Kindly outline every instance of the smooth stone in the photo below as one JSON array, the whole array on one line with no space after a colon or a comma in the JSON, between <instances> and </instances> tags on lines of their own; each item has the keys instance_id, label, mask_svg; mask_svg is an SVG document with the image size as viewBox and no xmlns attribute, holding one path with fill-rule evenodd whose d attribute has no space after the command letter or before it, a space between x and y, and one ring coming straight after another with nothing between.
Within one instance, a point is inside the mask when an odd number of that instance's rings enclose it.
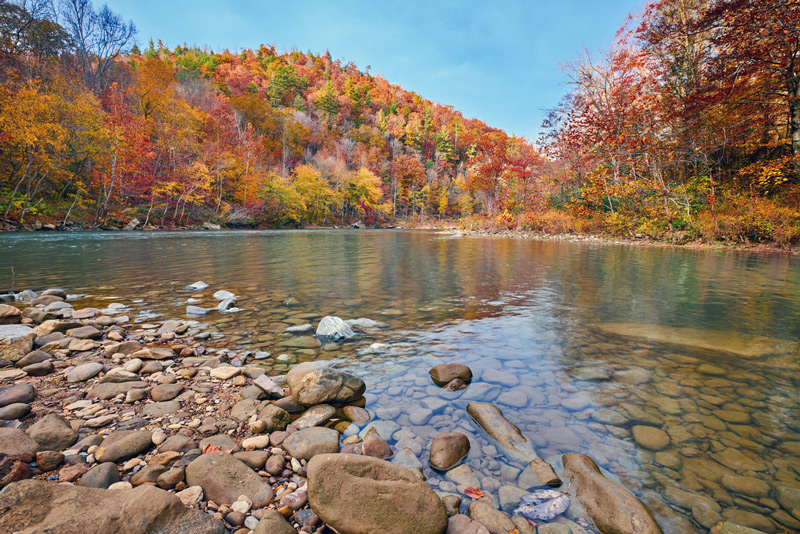
<instances>
[{"instance_id":1,"label":"smooth stone","mask_svg":"<svg viewBox=\"0 0 800 534\"><path fill-rule=\"evenodd\" d=\"M172 401L157 402L143 405L143 414L152 418L158 418L178 412L181 408L181 403L177 400L170 400Z\"/></svg>"},{"instance_id":2,"label":"smooth stone","mask_svg":"<svg viewBox=\"0 0 800 534\"><path fill-rule=\"evenodd\" d=\"M470 518L484 525L491 534L505 534L517 530L516 526L507 514L495 508L490 504L484 501L474 501L469 504L468 513Z\"/></svg>"},{"instance_id":3,"label":"smooth stone","mask_svg":"<svg viewBox=\"0 0 800 534\"><path fill-rule=\"evenodd\" d=\"M22 371L23 371L29 376L37 376L35 377L45 376L52 373L54 370L54 364L50 361L45 361L38 363L32 364L22 367Z\"/></svg>"},{"instance_id":4,"label":"smooth stone","mask_svg":"<svg viewBox=\"0 0 800 534\"><path fill-rule=\"evenodd\" d=\"M118 430L108 435L103 441L95 453L95 457L98 462L116 462L134 457L150 448L152 444L152 433L146 430Z\"/></svg>"},{"instance_id":5,"label":"smooth stone","mask_svg":"<svg viewBox=\"0 0 800 534\"><path fill-rule=\"evenodd\" d=\"M380 436L370 436L361 443L362 454L373 457L386 460L393 456L394 452L389 444Z\"/></svg>"},{"instance_id":6,"label":"smooth stone","mask_svg":"<svg viewBox=\"0 0 800 534\"><path fill-rule=\"evenodd\" d=\"M297 532L286 520L281 513L276 510L267 510L262 516L255 528L253 534L297 534Z\"/></svg>"},{"instance_id":7,"label":"smooth stone","mask_svg":"<svg viewBox=\"0 0 800 534\"><path fill-rule=\"evenodd\" d=\"M460 514L456 514L449 517L448 526L445 534L490 534L489 530L481 523L472 519L466 515Z\"/></svg>"},{"instance_id":8,"label":"smooth stone","mask_svg":"<svg viewBox=\"0 0 800 534\"><path fill-rule=\"evenodd\" d=\"M260 508L269 505L273 498L273 492L269 485L249 467L229 454L222 452L215 452L202 455L191 462L186 468L186 485L202 487L206 498L218 504L232 504L238 500L240 495L244 495L251 500L255 508Z\"/></svg>"},{"instance_id":9,"label":"smooth stone","mask_svg":"<svg viewBox=\"0 0 800 534\"><path fill-rule=\"evenodd\" d=\"M647 506L624 487L606 478L592 459L587 456L576 453L568 453L561 456L565 471L577 486L575 494L578 502L586 511L601 532L612 532L620 534L662 534L661 529Z\"/></svg>"},{"instance_id":10,"label":"smooth stone","mask_svg":"<svg viewBox=\"0 0 800 534\"><path fill-rule=\"evenodd\" d=\"M157 402L170 401L182 393L184 388L179 384L161 384L153 387L150 392L150 395L153 400Z\"/></svg>"},{"instance_id":11,"label":"smooth stone","mask_svg":"<svg viewBox=\"0 0 800 534\"><path fill-rule=\"evenodd\" d=\"M291 415L285 410L274 404L269 404L261 409L257 418L265 423L266 432L284 431L291 421Z\"/></svg>"},{"instance_id":12,"label":"smooth stone","mask_svg":"<svg viewBox=\"0 0 800 534\"><path fill-rule=\"evenodd\" d=\"M442 388L455 379L460 379L466 383L470 382L473 376L470 368L466 365L459 363L446 363L439 364L430 369L429 374L434 383Z\"/></svg>"},{"instance_id":13,"label":"smooth stone","mask_svg":"<svg viewBox=\"0 0 800 534\"><path fill-rule=\"evenodd\" d=\"M125 395L134 389L143 389L149 386L148 382L140 381L127 381L129 382L115 383L110 382L106 383L101 383L94 386L87 392L87 398L90 399L96 398L100 400L106 400L111 399L121 394Z\"/></svg>"},{"instance_id":14,"label":"smooth stone","mask_svg":"<svg viewBox=\"0 0 800 534\"><path fill-rule=\"evenodd\" d=\"M263 450L248 450L234 453L233 456L247 465L247 466L256 471L264 468L266 463L270 456L270 452ZM243 441L243 447L247 448Z\"/></svg>"},{"instance_id":15,"label":"smooth stone","mask_svg":"<svg viewBox=\"0 0 800 534\"><path fill-rule=\"evenodd\" d=\"M467 411L475 421L501 448L510 459L523 463L527 463L538 456L532 444L521 432L518 427L506 419L500 409L493 404L482 402L470 402L467 406Z\"/></svg>"},{"instance_id":16,"label":"smooth stone","mask_svg":"<svg viewBox=\"0 0 800 534\"><path fill-rule=\"evenodd\" d=\"M352 329L345 321L338 317L334 316L325 316L319 322L315 335L320 338L329 339L336 341L345 340L356 335Z\"/></svg>"},{"instance_id":17,"label":"smooth stone","mask_svg":"<svg viewBox=\"0 0 800 534\"><path fill-rule=\"evenodd\" d=\"M264 374L257 377L253 382L253 384L262 390L270 397L275 399L284 398L284 392L283 388L279 386L270 378Z\"/></svg>"},{"instance_id":18,"label":"smooth stone","mask_svg":"<svg viewBox=\"0 0 800 534\"><path fill-rule=\"evenodd\" d=\"M348 405L343 408L342 411L345 417L348 420L355 424L359 426L363 426L369 422L371 418L370 413L366 409L356 406Z\"/></svg>"},{"instance_id":19,"label":"smooth stone","mask_svg":"<svg viewBox=\"0 0 800 534\"><path fill-rule=\"evenodd\" d=\"M213 378L221 380L228 380L242 373L242 368L225 365L221 365L211 370L209 374Z\"/></svg>"},{"instance_id":20,"label":"smooth stone","mask_svg":"<svg viewBox=\"0 0 800 534\"><path fill-rule=\"evenodd\" d=\"M288 452L291 456L300 459L309 460L315 456L320 454L337 453L339 450L339 434L336 430L324 427L310 427L298 431L288 436L282 443L282 448Z\"/></svg>"},{"instance_id":21,"label":"smooth stone","mask_svg":"<svg viewBox=\"0 0 800 534\"><path fill-rule=\"evenodd\" d=\"M62 451L77 441L78 437L78 433L73 430L70 424L65 418L58 414L51 413L46 415L26 430L27 434L39 444L40 450L49 450Z\"/></svg>"},{"instance_id":22,"label":"smooth stone","mask_svg":"<svg viewBox=\"0 0 800 534\"><path fill-rule=\"evenodd\" d=\"M44 472L49 472L58 468L63 462L65 457L63 453L55 451L41 451L36 453L36 462L38 469Z\"/></svg>"},{"instance_id":23,"label":"smooth stone","mask_svg":"<svg viewBox=\"0 0 800 534\"><path fill-rule=\"evenodd\" d=\"M541 486L559 487L563 484L551 464L540 458L536 458L519 474L518 484L521 488L528 489L532 489Z\"/></svg>"},{"instance_id":24,"label":"smooth stone","mask_svg":"<svg viewBox=\"0 0 800 534\"><path fill-rule=\"evenodd\" d=\"M91 379L102 371L104 367L103 363L95 362L90 362L77 366L68 373L67 380L70 383L76 383L85 381Z\"/></svg>"},{"instance_id":25,"label":"smooth stone","mask_svg":"<svg viewBox=\"0 0 800 534\"><path fill-rule=\"evenodd\" d=\"M294 428L298 430L309 427L322 425L331 419L335 413L335 408L326 404L322 404L320 405L312 406L302 413L301 416L291 423Z\"/></svg>"},{"instance_id":26,"label":"smooth stone","mask_svg":"<svg viewBox=\"0 0 800 534\"><path fill-rule=\"evenodd\" d=\"M431 466L438 470L446 470L452 468L465 458L470 449L470 445L469 440L466 435L457 432L451 433L443 433L436 436L431 444L429 458Z\"/></svg>"},{"instance_id":27,"label":"smooth stone","mask_svg":"<svg viewBox=\"0 0 800 534\"><path fill-rule=\"evenodd\" d=\"M311 459L308 465L308 499L312 510L327 524L337 531L343 533L379 532L383 534L441 534L447 529L448 517L443 504L434 491L423 481L410 471L386 461L366 456L339 454L320 454Z\"/></svg>"},{"instance_id":28,"label":"smooth stone","mask_svg":"<svg viewBox=\"0 0 800 534\"><path fill-rule=\"evenodd\" d=\"M296 402L305 406L310 406L332 402L351 402L361 397L366 389L364 381L350 374L330 368L326 362L305 362L294 367L287 375L287 382L293 397Z\"/></svg>"},{"instance_id":29,"label":"smooth stone","mask_svg":"<svg viewBox=\"0 0 800 534\"><path fill-rule=\"evenodd\" d=\"M662 430L652 426L638 425L633 427L632 428L633 436L636 443L645 448L654 451L659 451L667 447L670 443L670 438L668 434Z\"/></svg>"},{"instance_id":30,"label":"smooth stone","mask_svg":"<svg viewBox=\"0 0 800 534\"><path fill-rule=\"evenodd\" d=\"M29 384L17 384L9 386L0 387L0 408L11 404L20 403L30 403L35 399L36 393L33 387Z\"/></svg>"},{"instance_id":31,"label":"smooth stone","mask_svg":"<svg viewBox=\"0 0 800 534\"><path fill-rule=\"evenodd\" d=\"M14 420L22 418L30 412L31 406L26 403L14 403L0 408L0 420Z\"/></svg>"}]
</instances>

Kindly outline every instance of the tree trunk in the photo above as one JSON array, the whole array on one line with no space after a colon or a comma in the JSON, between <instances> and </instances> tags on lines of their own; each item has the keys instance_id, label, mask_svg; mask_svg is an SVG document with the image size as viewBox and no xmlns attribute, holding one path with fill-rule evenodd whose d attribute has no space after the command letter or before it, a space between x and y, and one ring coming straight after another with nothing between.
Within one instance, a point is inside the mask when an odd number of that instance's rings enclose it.
<instances>
[{"instance_id":1,"label":"tree trunk","mask_svg":"<svg viewBox=\"0 0 800 534\"><path fill-rule=\"evenodd\" d=\"M800 177L800 76L792 76L787 83L788 94L789 116L792 149L792 153L795 159L794 164L795 175Z\"/></svg>"}]
</instances>

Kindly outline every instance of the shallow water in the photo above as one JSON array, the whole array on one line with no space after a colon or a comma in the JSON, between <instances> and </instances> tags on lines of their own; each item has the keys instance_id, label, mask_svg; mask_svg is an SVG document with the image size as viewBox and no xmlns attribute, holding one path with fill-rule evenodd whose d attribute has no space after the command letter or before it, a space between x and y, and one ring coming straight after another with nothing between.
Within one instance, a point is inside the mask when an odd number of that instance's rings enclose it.
<instances>
[{"instance_id":1,"label":"shallow water","mask_svg":"<svg viewBox=\"0 0 800 534\"><path fill-rule=\"evenodd\" d=\"M449 238L426 232L374 231L274 231L266 232L212 232L64 234L9 234L0 236L0 290L59 286L85 296L76 306L103 305L116 300L130 306L130 314L144 329L170 317L183 317L189 297L201 306L213 305L212 292L223 288L241 296L239 313L198 318L212 335L208 346L272 353L262 364L281 373L293 362L325 358L365 378L367 403L380 432L406 462L420 461L433 488L459 492L467 485L477 485L509 509L528 486L521 465L509 460L476 428L464 409L470 400L492 401L535 443L539 456L558 462L558 455L573 451L586 453L649 504L666 532L704 532L720 516L770 532L797 530L800 474L800 260L788 256L501 239ZM365 317L386 323L340 346L321 349L313 339L283 335L285 326L316 321L327 313L349 318ZM427 448L438 431L463 431L473 442L467 461L475 477L454 481L427 467ZM451 393L434 386L426 373L433 364L449 361L467 362L476 376L466 391ZM670 436L670 443L656 453L633 440L633 426L659 426ZM390 344L389 353L369 354L363 350L374 342ZM203 292L188 292L182 288L199 279L211 285Z\"/></svg>"}]
</instances>

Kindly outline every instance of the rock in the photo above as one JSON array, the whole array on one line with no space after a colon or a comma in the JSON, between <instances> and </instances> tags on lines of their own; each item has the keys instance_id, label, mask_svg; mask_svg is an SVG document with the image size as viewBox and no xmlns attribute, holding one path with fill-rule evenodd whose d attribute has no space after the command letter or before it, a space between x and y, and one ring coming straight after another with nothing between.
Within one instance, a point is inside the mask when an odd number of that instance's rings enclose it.
<instances>
[{"instance_id":1,"label":"rock","mask_svg":"<svg viewBox=\"0 0 800 534\"><path fill-rule=\"evenodd\" d=\"M222 452L216 452L202 455L191 462L186 468L186 483L190 486L201 486L206 498L218 504L231 504L237 501L240 495L245 495L252 501L255 508L266 507L273 500L273 492L269 485L251 469L246 465L229 454Z\"/></svg>"},{"instance_id":2,"label":"rock","mask_svg":"<svg viewBox=\"0 0 800 534\"><path fill-rule=\"evenodd\" d=\"M729 521L724 521L719 523L711 528L711 534L766 534L762 531L740 525Z\"/></svg>"},{"instance_id":3,"label":"rock","mask_svg":"<svg viewBox=\"0 0 800 534\"><path fill-rule=\"evenodd\" d=\"M322 454L312 458L308 465L308 497L311 508L323 521L337 531L343 533L380 532L384 534L403 534L411 532L418 534L442 534L447 527L447 513L441 501L432 489L412 472L386 461L366 456L339 454Z\"/></svg>"},{"instance_id":4,"label":"rock","mask_svg":"<svg viewBox=\"0 0 800 534\"><path fill-rule=\"evenodd\" d=\"M143 409L144 414L152 418L158 418L178 412L181 408L180 401L176 400L170 400L172 401L157 402L150 404L146 404Z\"/></svg>"},{"instance_id":5,"label":"rock","mask_svg":"<svg viewBox=\"0 0 800 534\"><path fill-rule=\"evenodd\" d=\"M472 371L468 366L458 363L447 363L445 364L439 364L430 369L429 374L434 383L439 386L445 386L453 380L455 379L459 379L468 384L472 378Z\"/></svg>"},{"instance_id":6,"label":"rock","mask_svg":"<svg viewBox=\"0 0 800 534\"><path fill-rule=\"evenodd\" d=\"M253 450L249 451L236 452L233 456L244 463L252 469L257 471L263 469L270 455L268 451L260 450ZM246 444L243 442L242 447L247 448Z\"/></svg>"},{"instance_id":7,"label":"rock","mask_svg":"<svg viewBox=\"0 0 800 534\"><path fill-rule=\"evenodd\" d=\"M197 448L197 444L190 437L180 434L176 434L169 437L158 446L158 450L160 453L167 452L177 452L184 453L190 450Z\"/></svg>"},{"instance_id":8,"label":"rock","mask_svg":"<svg viewBox=\"0 0 800 534\"><path fill-rule=\"evenodd\" d=\"M231 418L241 422L245 422L249 420L251 416L256 414L261 403L256 399L245 398L234 405L231 409Z\"/></svg>"},{"instance_id":9,"label":"rock","mask_svg":"<svg viewBox=\"0 0 800 534\"><path fill-rule=\"evenodd\" d=\"M151 390L150 395L153 400L157 402L168 401L173 399L183 392L183 386L179 384L162 384L154 386Z\"/></svg>"},{"instance_id":10,"label":"rock","mask_svg":"<svg viewBox=\"0 0 800 534\"><path fill-rule=\"evenodd\" d=\"M540 458L536 458L529 463L519 476L518 483L519 487L526 489L532 489L539 486L548 486L556 488L561 486L562 482L550 464Z\"/></svg>"},{"instance_id":11,"label":"rock","mask_svg":"<svg viewBox=\"0 0 800 534\"><path fill-rule=\"evenodd\" d=\"M339 452L339 433L333 429L322 427L310 427L298 431L288 436L281 445L293 458L309 460L313 457L320 454L335 453Z\"/></svg>"},{"instance_id":12,"label":"rock","mask_svg":"<svg viewBox=\"0 0 800 534\"><path fill-rule=\"evenodd\" d=\"M23 325L10 324L12 325L0 325L0 359L4 359L12 362L16 362L30 352L33 347L33 343L36 335L30 327Z\"/></svg>"},{"instance_id":13,"label":"rock","mask_svg":"<svg viewBox=\"0 0 800 534\"><path fill-rule=\"evenodd\" d=\"M303 324L301 325L297 325L286 327L284 331L291 334L306 334L314 331L313 325L309 324Z\"/></svg>"},{"instance_id":14,"label":"rock","mask_svg":"<svg viewBox=\"0 0 800 534\"><path fill-rule=\"evenodd\" d=\"M36 462L38 469L44 472L48 472L56 470L63 462L65 457L61 452L51 451L41 451L36 453Z\"/></svg>"},{"instance_id":15,"label":"rock","mask_svg":"<svg viewBox=\"0 0 800 534\"><path fill-rule=\"evenodd\" d=\"M294 367L287 375L287 380L294 400L305 406L310 406L332 402L344 403L354 401L362 396L366 388L362 380L352 375L331 368L324 362L305 362Z\"/></svg>"},{"instance_id":16,"label":"rock","mask_svg":"<svg viewBox=\"0 0 800 534\"><path fill-rule=\"evenodd\" d=\"M273 404L269 404L262 409L259 413L258 418L265 423L266 432L280 431L285 430L287 426L291 421L291 415L286 411Z\"/></svg>"},{"instance_id":17,"label":"rock","mask_svg":"<svg viewBox=\"0 0 800 534\"><path fill-rule=\"evenodd\" d=\"M355 406L345 406L342 410L344 417L348 420L361 427L367 424L371 418L370 413L366 409Z\"/></svg>"},{"instance_id":18,"label":"rock","mask_svg":"<svg viewBox=\"0 0 800 534\"><path fill-rule=\"evenodd\" d=\"M491 534L507 534L517 529L516 525L513 523L508 515L501 511L496 509L490 504L484 501L472 501L469 506L468 513L470 518L484 525Z\"/></svg>"},{"instance_id":19,"label":"rock","mask_svg":"<svg viewBox=\"0 0 800 534\"><path fill-rule=\"evenodd\" d=\"M85 381L91 379L102 371L104 367L103 363L95 362L90 362L77 366L68 373L67 380L70 383L76 383Z\"/></svg>"},{"instance_id":20,"label":"rock","mask_svg":"<svg viewBox=\"0 0 800 534\"><path fill-rule=\"evenodd\" d=\"M20 310L16 307L5 304L0 304L0 325L7 325L20 323L22 318L22 314Z\"/></svg>"},{"instance_id":21,"label":"rock","mask_svg":"<svg viewBox=\"0 0 800 534\"><path fill-rule=\"evenodd\" d=\"M39 449L38 443L21 430L7 427L0 427L0 455L12 457L18 457L27 463L33 461L34 455Z\"/></svg>"},{"instance_id":22,"label":"rock","mask_svg":"<svg viewBox=\"0 0 800 534\"><path fill-rule=\"evenodd\" d=\"M269 435L260 435L244 439L242 442L242 446L245 450L260 449L264 449L268 447L270 443L269 439Z\"/></svg>"},{"instance_id":23,"label":"rock","mask_svg":"<svg viewBox=\"0 0 800 534\"><path fill-rule=\"evenodd\" d=\"M29 376L44 376L49 374L54 371L54 364L50 361L46 361L32 364L22 367L22 371L24 371Z\"/></svg>"},{"instance_id":24,"label":"rock","mask_svg":"<svg viewBox=\"0 0 800 534\"><path fill-rule=\"evenodd\" d=\"M456 465L465 458L469 451L470 447L469 439L462 433L455 432L453 433L442 433L435 437L431 444L430 451L430 462L432 467L438 470L447 470Z\"/></svg>"},{"instance_id":25,"label":"rock","mask_svg":"<svg viewBox=\"0 0 800 534\"><path fill-rule=\"evenodd\" d=\"M366 224L359 220L358 222L352 223L351 227L355 229L365 229L367 228Z\"/></svg>"},{"instance_id":26,"label":"rock","mask_svg":"<svg viewBox=\"0 0 800 534\"><path fill-rule=\"evenodd\" d=\"M111 433L108 437L104 439L95 453L95 457L98 462L116 462L134 457L150 448L152 444L152 436L150 432L146 430L119 430Z\"/></svg>"},{"instance_id":27,"label":"rock","mask_svg":"<svg viewBox=\"0 0 800 534\"><path fill-rule=\"evenodd\" d=\"M756 498L767 497L770 489L767 483L759 479L752 477L729 475L724 475L721 481L722 485L729 490Z\"/></svg>"},{"instance_id":28,"label":"rock","mask_svg":"<svg viewBox=\"0 0 800 534\"><path fill-rule=\"evenodd\" d=\"M106 400L111 399L121 394L126 394L135 389L141 389L146 388L150 385L146 382L140 381L128 381L130 382L114 383L110 382L106 383L101 383L94 386L87 392L87 398L90 399L96 398L102 400Z\"/></svg>"},{"instance_id":29,"label":"rock","mask_svg":"<svg viewBox=\"0 0 800 534\"><path fill-rule=\"evenodd\" d=\"M134 217L123 227L123 231L133 231L141 222L138 218Z\"/></svg>"},{"instance_id":30,"label":"rock","mask_svg":"<svg viewBox=\"0 0 800 534\"><path fill-rule=\"evenodd\" d=\"M285 391L267 376L264 374L257 377L253 382L253 384L262 390L271 398L276 399L283 398Z\"/></svg>"},{"instance_id":31,"label":"rock","mask_svg":"<svg viewBox=\"0 0 800 534\"><path fill-rule=\"evenodd\" d=\"M61 534L76 534L89 532L127 534L138 534L178 532L190 532L194 534L225 534L223 523L199 511L187 507L176 497L153 486L143 486L127 491L113 491L30 480L11 484L0 496L0 531L25 533L40 532L57 532Z\"/></svg>"},{"instance_id":32,"label":"rock","mask_svg":"<svg viewBox=\"0 0 800 534\"><path fill-rule=\"evenodd\" d=\"M66 332L67 335L76 339L98 339L102 337L102 332L93 326L86 325L71 329Z\"/></svg>"},{"instance_id":33,"label":"rock","mask_svg":"<svg viewBox=\"0 0 800 534\"><path fill-rule=\"evenodd\" d=\"M64 466L58 473L58 481L61 483L74 483L85 474L89 470L89 466L85 463L75 463L77 464Z\"/></svg>"},{"instance_id":34,"label":"rock","mask_svg":"<svg viewBox=\"0 0 800 534\"><path fill-rule=\"evenodd\" d=\"M645 448L654 451L659 451L667 447L670 443L670 438L668 434L662 430L653 426L641 425L637 425L632 427L633 436L636 443Z\"/></svg>"},{"instance_id":35,"label":"rock","mask_svg":"<svg viewBox=\"0 0 800 534\"><path fill-rule=\"evenodd\" d=\"M139 486L143 484L155 484L159 477L169 469L163 465L147 465L134 474L130 479L130 483L134 486Z\"/></svg>"},{"instance_id":36,"label":"rock","mask_svg":"<svg viewBox=\"0 0 800 534\"><path fill-rule=\"evenodd\" d=\"M15 403L29 403L33 401L36 395L34 388L29 384L17 384L0 388L0 408Z\"/></svg>"},{"instance_id":37,"label":"rock","mask_svg":"<svg viewBox=\"0 0 800 534\"><path fill-rule=\"evenodd\" d=\"M527 463L536 458L537 454L532 444L521 432L518 427L506 419L500 409L490 403L480 402L470 402L467 406L467 410L476 422L490 437L494 439L508 457L518 462Z\"/></svg>"},{"instance_id":38,"label":"rock","mask_svg":"<svg viewBox=\"0 0 800 534\"><path fill-rule=\"evenodd\" d=\"M175 354L173 350L168 348L144 348L146 349L139 350L131 354L132 359L136 358L144 360L163 360L175 358Z\"/></svg>"},{"instance_id":39,"label":"rock","mask_svg":"<svg viewBox=\"0 0 800 534\"><path fill-rule=\"evenodd\" d=\"M30 412L31 406L26 403L12 403L0 409L0 420L14 420L22 418Z\"/></svg>"},{"instance_id":40,"label":"rock","mask_svg":"<svg viewBox=\"0 0 800 534\"><path fill-rule=\"evenodd\" d=\"M188 305L186 308L186 314L193 316L203 316L207 315L211 311L217 308L204 308L192 305Z\"/></svg>"},{"instance_id":41,"label":"rock","mask_svg":"<svg viewBox=\"0 0 800 534\"><path fill-rule=\"evenodd\" d=\"M297 534L297 532L277 510L267 510L263 515L254 530L254 534Z\"/></svg>"},{"instance_id":42,"label":"rock","mask_svg":"<svg viewBox=\"0 0 800 534\"><path fill-rule=\"evenodd\" d=\"M202 281L198 281L194 283L186 286L185 287L184 289L192 291L200 291L205 289L209 286L208 285Z\"/></svg>"},{"instance_id":43,"label":"rock","mask_svg":"<svg viewBox=\"0 0 800 534\"><path fill-rule=\"evenodd\" d=\"M338 341L347 339L354 336L355 334L350 326L345 321L338 317L332 316L326 316L321 319L316 331L316 337L328 340Z\"/></svg>"},{"instance_id":44,"label":"rock","mask_svg":"<svg viewBox=\"0 0 800 534\"><path fill-rule=\"evenodd\" d=\"M446 534L490 534L486 527L482 524L469 518L468 516L461 514L456 514L449 518Z\"/></svg>"},{"instance_id":45,"label":"rock","mask_svg":"<svg viewBox=\"0 0 800 534\"><path fill-rule=\"evenodd\" d=\"M309 427L322 425L331 419L335 413L335 408L326 404L322 404L320 405L312 406L302 413L301 416L291 423L294 428L298 430Z\"/></svg>"},{"instance_id":46,"label":"rock","mask_svg":"<svg viewBox=\"0 0 800 534\"><path fill-rule=\"evenodd\" d=\"M767 469L766 463L759 459L755 454L751 453L754 458L738 449L728 448L716 455L716 460L723 465L735 471L763 471Z\"/></svg>"},{"instance_id":47,"label":"rock","mask_svg":"<svg viewBox=\"0 0 800 534\"><path fill-rule=\"evenodd\" d=\"M234 367L229 365L221 365L209 371L210 376L217 379L222 380L228 380L242 373L242 369L238 367Z\"/></svg>"},{"instance_id":48,"label":"rock","mask_svg":"<svg viewBox=\"0 0 800 534\"><path fill-rule=\"evenodd\" d=\"M23 378L27 376L26 372L20 369L4 369L0 371L0 382L9 382L18 380Z\"/></svg>"},{"instance_id":49,"label":"rock","mask_svg":"<svg viewBox=\"0 0 800 534\"><path fill-rule=\"evenodd\" d=\"M199 486L191 486L175 494L181 501L184 505L188 506L192 506L196 505L203 500L203 489Z\"/></svg>"},{"instance_id":50,"label":"rock","mask_svg":"<svg viewBox=\"0 0 800 534\"><path fill-rule=\"evenodd\" d=\"M274 476L280 475L283 471L285 467L285 457L281 454L270 455L265 464L265 471Z\"/></svg>"},{"instance_id":51,"label":"rock","mask_svg":"<svg viewBox=\"0 0 800 534\"><path fill-rule=\"evenodd\" d=\"M362 454L373 457L386 460L393 456L394 452L389 444L381 437L377 435L373 435L366 438L361 444Z\"/></svg>"},{"instance_id":52,"label":"rock","mask_svg":"<svg viewBox=\"0 0 800 534\"><path fill-rule=\"evenodd\" d=\"M233 438L226 434L216 434L203 439L199 442L199 447L202 451L207 445L212 445L216 447L220 447L221 450L227 452L236 452L241 449Z\"/></svg>"},{"instance_id":53,"label":"rock","mask_svg":"<svg viewBox=\"0 0 800 534\"><path fill-rule=\"evenodd\" d=\"M620 534L662 534L661 530L647 506L626 489L603 476L595 462L589 457L576 453L563 454L562 460L566 474L577 484L576 499L583 507L601 532L612 532Z\"/></svg>"},{"instance_id":54,"label":"rock","mask_svg":"<svg viewBox=\"0 0 800 534\"><path fill-rule=\"evenodd\" d=\"M60 451L65 449L77 441L78 437L78 433L73 430L68 421L58 414L51 413L46 415L26 430L27 434L39 444L40 450L51 450Z\"/></svg>"},{"instance_id":55,"label":"rock","mask_svg":"<svg viewBox=\"0 0 800 534\"><path fill-rule=\"evenodd\" d=\"M87 473L83 475L77 483L79 486L105 489L109 488L111 485L120 481L119 470L116 464L112 462L105 462L97 465L90 469Z\"/></svg>"},{"instance_id":56,"label":"rock","mask_svg":"<svg viewBox=\"0 0 800 534\"><path fill-rule=\"evenodd\" d=\"M220 291L216 291L213 295L213 298L219 301L222 301L233 298L236 296L234 294L228 291L224 290L218 290Z\"/></svg>"},{"instance_id":57,"label":"rock","mask_svg":"<svg viewBox=\"0 0 800 534\"><path fill-rule=\"evenodd\" d=\"M30 365L43 362L48 361L52 359L51 355L47 353L40 350L34 350L26 355L15 363L18 368L23 368Z\"/></svg>"}]
</instances>

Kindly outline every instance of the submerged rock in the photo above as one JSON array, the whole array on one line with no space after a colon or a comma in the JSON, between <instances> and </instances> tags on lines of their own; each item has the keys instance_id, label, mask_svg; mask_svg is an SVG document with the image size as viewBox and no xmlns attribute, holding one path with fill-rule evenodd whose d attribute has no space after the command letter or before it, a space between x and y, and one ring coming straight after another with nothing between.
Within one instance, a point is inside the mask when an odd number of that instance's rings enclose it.
<instances>
[{"instance_id":1,"label":"submerged rock","mask_svg":"<svg viewBox=\"0 0 800 534\"><path fill-rule=\"evenodd\" d=\"M538 457L533 445L521 432L518 427L505 418L501 410L493 404L482 402L470 402L467 406L467 410L476 422L504 451L509 458L516 461L527 463Z\"/></svg>"},{"instance_id":2,"label":"submerged rock","mask_svg":"<svg viewBox=\"0 0 800 534\"><path fill-rule=\"evenodd\" d=\"M367 456L344 454L324 454L313 457L308 465L308 497L312 510L327 524L337 531L345 533L380 532L384 534L442 534L447 528L448 518L445 508L438 496L428 485L409 470L386 461Z\"/></svg>"},{"instance_id":3,"label":"submerged rock","mask_svg":"<svg viewBox=\"0 0 800 534\"><path fill-rule=\"evenodd\" d=\"M202 281L198 281L194 283L186 286L185 287L184 289L192 291L198 291L206 289L209 285Z\"/></svg>"},{"instance_id":4,"label":"submerged rock","mask_svg":"<svg viewBox=\"0 0 800 534\"><path fill-rule=\"evenodd\" d=\"M430 451L430 460L431 466L438 470L447 470L458 464L468 454L470 447L469 440L466 435L458 432L452 433L443 433L436 436L431 444Z\"/></svg>"},{"instance_id":5,"label":"submerged rock","mask_svg":"<svg viewBox=\"0 0 800 534\"><path fill-rule=\"evenodd\" d=\"M620 485L606 478L592 459L587 456L576 453L568 453L561 457L565 471L577 485L575 492L576 499L585 509L602 534L663 534L647 506L629 491Z\"/></svg>"},{"instance_id":6,"label":"submerged rock","mask_svg":"<svg viewBox=\"0 0 800 534\"><path fill-rule=\"evenodd\" d=\"M287 375L287 382L290 388L293 399L304 406L309 406L331 402L351 402L361 397L366 389L364 382L353 375L330 368L323 362L305 362L294 367Z\"/></svg>"}]
</instances>

